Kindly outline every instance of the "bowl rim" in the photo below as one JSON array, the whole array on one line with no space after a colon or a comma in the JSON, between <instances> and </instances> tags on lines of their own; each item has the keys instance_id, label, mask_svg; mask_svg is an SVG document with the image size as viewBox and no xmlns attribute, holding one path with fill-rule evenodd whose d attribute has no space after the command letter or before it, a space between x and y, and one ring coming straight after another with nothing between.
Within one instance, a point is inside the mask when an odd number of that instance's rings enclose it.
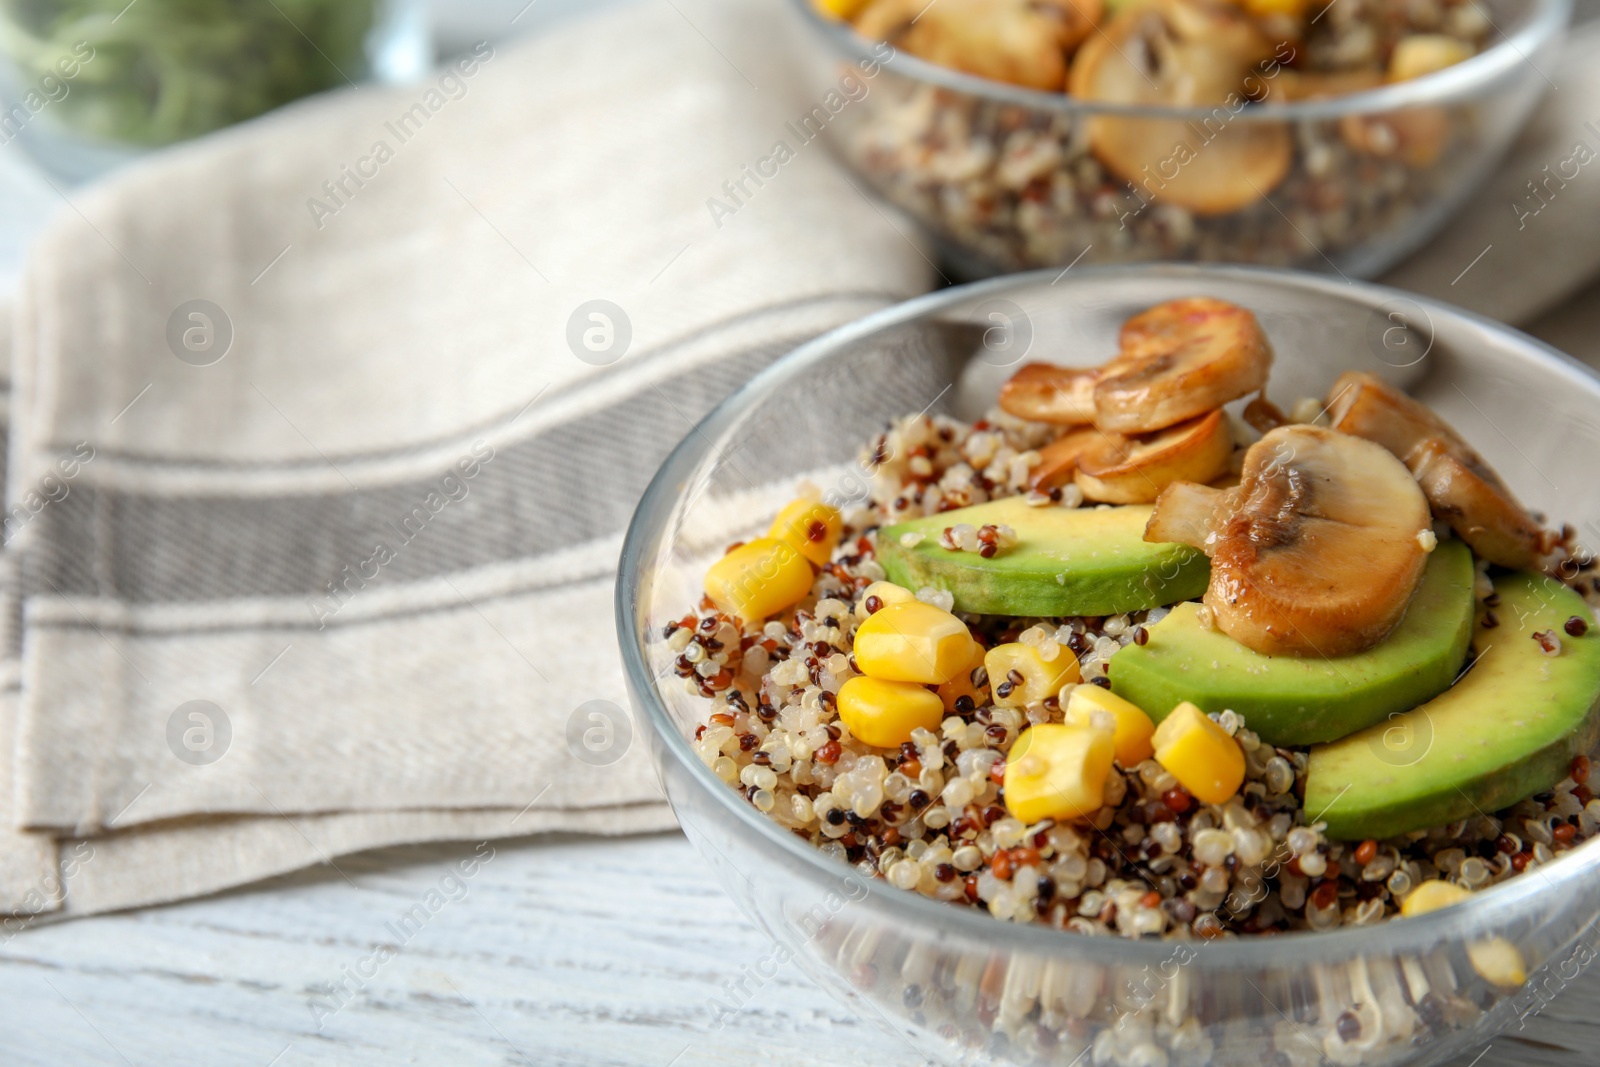
<instances>
[{"instance_id":1,"label":"bowl rim","mask_svg":"<svg viewBox=\"0 0 1600 1067\"><path fill-rule=\"evenodd\" d=\"M1273 122L1386 112L1405 107L1456 103L1477 96L1519 64L1527 62L1535 73L1549 81L1530 58L1570 24L1574 0L1532 0L1531 10L1514 32L1508 35L1491 21L1492 32L1500 38L1494 45L1459 63L1423 77L1326 99L1244 106L1227 121ZM1213 117L1222 103L1206 107L1161 106L1085 101L1060 92L1029 89L954 70L891 47L893 55L886 60L874 50L883 44L857 34L847 22L821 14L810 0L788 0L801 19L838 52L860 64L878 63L914 80L995 102L1060 113L1202 120Z\"/></svg>"},{"instance_id":2,"label":"bowl rim","mask_svg":"<svg viewBox=\"0 0 1600 1067\"><path fill-rule=\"evenodd\" d=\"M1209 941L1086 936L1042 924L1002 922L980 909L959 907L890 886L881 877L861 878L867 890L853 905L942 935L956 936L1000 951L1081 958L1109 966L1153 965L1171 957L1177 944L1212 946L1203 956L1218 969L1283 966L1285 943L1294 946L1293 957L1306 962L1334 962L1360 956L1419 954L1445 940L1504 926L1505 921L1533 912L1546 889L1556 892L1600 871L1600 845L1592 841L1537 869L1538 878L1517 877L1477 893L1457 905L1400 922ZM625 674L656 739L721 812L761 841L759 847L805 870L815 884L835 883L855 871L787 831L745 801L702 762L676 728L640 646L639 592L646 574L643 550L656 540L689 475L715 447L713 442L767 394L769 387L800 368L823 361L840 348L889 328L932 317L956 306L1060 277L1046 268L944 288L890 306L832 330L779 358L714 407L671 451L646 488L624 537L613 600ZM1083 279L1158 277L1206 282L1212 278L1282 287L1347 301L1353 295L1373 308L1396 298L1419 304L1429 315L1479 328L1590 390L1600 388L1600 374L1546 343L1485 316L1398 288L1307 273L1240 265L1143 264L1087 267L1073 273Z\"/></svg>"}]
</instances>

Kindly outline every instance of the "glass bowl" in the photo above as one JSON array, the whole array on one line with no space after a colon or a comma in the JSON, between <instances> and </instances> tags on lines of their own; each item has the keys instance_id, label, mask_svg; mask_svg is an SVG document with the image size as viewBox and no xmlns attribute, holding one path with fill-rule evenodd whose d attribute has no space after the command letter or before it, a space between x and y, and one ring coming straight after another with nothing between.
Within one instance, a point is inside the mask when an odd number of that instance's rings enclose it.
<instances>
[{"instance_id":1,"label":"glass bowl","mask_svg":"<svg viewBox=\"0 0 1600 1067\"><path fill-rule=\"evenodd\" d=\"M956 272L967 277L1069 264L1168 261L1239 262L1374 276L1422 245L1487 177L1549 84L1545 75L1571 14L1571 0L1470 0L1489 23L1492 46L1458 65L1419 79L1325 100L1276 102L1271 78L1264 79L1264 102L1238 108L1172 108L1094 103L963 74L858 36L848 25L820 15L809 0L792 0L804 96L793 100L782 140L798 147L820 137L873 188L924 225ZM1259 134L1291 142L1288 172L1274 188L1252 187L1249 204L1203 215L1163 199L1163 188L1192 157ZM1098 124L1117 123L1150 145L1150 157L1131 182L1108 169L1090 148Z\"/></svg>"},{"instance_id":2,"label":"glass bowl","mask_svg":"<svg viewBox=\"0 0 1600 1067\"><path fill-rule=\"evenodd\" d=\"M1600 453L1600 379L1573 361L1521 333L1448 306L1375 286L1257 268L1169 266L1085 269L1052 284L1053 272L1036 272L941 291L876 314L803 346L767 369L714 410L669 456L642 498L624 543L616 595L619 636L632 699L668 796L686 834L734 899L777 943L770 956L730 985L721 1011L736 1012L790 959L869 1018L880 1019L933 1062L1083 1063L1178 1067L1187 1064L1435 1063L1471 1049L1539 1010L1591 960L1600 913L1600 848L1594 841L1448 909L1399 922L1251 939L1135 941L1012 923L900 890L826 856L761 814L699 761L688 741L707 704L685 692L659 635L699 599L704 568L731 542L757 533L803 477L837 500L866 498L856 450L892 417L925 409L972 419L991 403L999 383L1024 356L1091 363L1113 350L1118 324L1135 311L1177 296L1214 295L1252 308L1275 345L1274 396L1318 395L1345 369L1370 369L1404 384L1462 430L1532 506L1580 525L1590 546L1600 525L1591 469ZM1466 953L1473 943L1498 936L1514 943L1527 963L1529 982L1518 990L1491 986L1476 974ZM1346 1013L1360 1023L1358 1037L1339 1036Z\"/></svg>"}]
</instances>

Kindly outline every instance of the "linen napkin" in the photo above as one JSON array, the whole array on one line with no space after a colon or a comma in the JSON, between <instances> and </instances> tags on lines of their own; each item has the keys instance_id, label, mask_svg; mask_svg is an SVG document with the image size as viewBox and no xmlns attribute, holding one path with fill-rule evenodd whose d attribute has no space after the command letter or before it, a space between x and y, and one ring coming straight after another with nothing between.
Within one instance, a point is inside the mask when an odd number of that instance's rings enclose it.
<instances>
[{"instance_id":1,"label":"linen napkin","mask_svg":"<svg viewBox=\"0 0 1600 1067\"><path fill-rule=\"evenodd\" d=\"M637 732L627 721L610 605L620 534L649 475L696 419L759 367L813 335L926 288L932 268L921 250L814 147L719 217L706 204L784 134L786 53L767 4L678 2L609 12L519 47L482 45L415 88L337 93L153 158L71 201L33 250L14 314L8 556L20 557L20 642L11 642L15 756L0 847L0 908L80 913L185 897L381 844L562 829L617 833L671 825Z\"/></svg>"}]
</instances>

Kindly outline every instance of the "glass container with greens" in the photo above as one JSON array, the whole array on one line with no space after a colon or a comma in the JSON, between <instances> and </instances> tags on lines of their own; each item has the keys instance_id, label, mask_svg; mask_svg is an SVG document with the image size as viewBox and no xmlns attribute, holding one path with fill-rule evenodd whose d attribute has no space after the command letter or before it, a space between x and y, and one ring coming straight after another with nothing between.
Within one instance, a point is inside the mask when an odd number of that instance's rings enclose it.
<instances>
[{"instance_id":1,"label":"glass container with greens","mask_svg":"<svg viewBox=\"0 0 1600 1067\"><path fill-rule=\"evenodd\" d=\"M401 0L0 0L0 144L21 137L48 168L79 178L140 149L177 142L247 119L309 94L379 76L416 74L429 60L421 5Z\"/></svg>"}]
</instances>

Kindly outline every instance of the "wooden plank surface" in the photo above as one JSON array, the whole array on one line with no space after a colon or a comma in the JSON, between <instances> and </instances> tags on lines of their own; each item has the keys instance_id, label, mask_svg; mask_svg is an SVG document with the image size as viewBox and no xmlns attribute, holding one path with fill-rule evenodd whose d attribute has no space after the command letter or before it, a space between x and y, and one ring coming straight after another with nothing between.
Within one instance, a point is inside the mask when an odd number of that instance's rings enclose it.
<instances>
[{"instance_id":1,"label":"wooden plank surface","mask_svg":"<svg viewBox=\"0 0 1600 1067\"><path fill-rule=\"evenodd\" d=\"M385 849L211 899L24 930L0 945L0 1064L178 1067L221 1064L272 1067L365 1063L645 1067L757 1063L765 1067L909 1067L917 1061L899 1040L837 1002L788 964L733 1020L718 1028L708 1003L725 981L767 952L766 939L738 914L681 835L661 834L617 840L562 838L494 843L494 856L465 879L456 872L476 855L472 844ZM1600 977L1590 973L1530 1025L1519 1040L1504 1038L1458 1063L1480 1067L1570 1067L1593 1064ZM428 917L413 929L401 919L421 902ZM387 962L373 957L378 945L405 941ZM342 1004L324 990L343 981L349 993Z\"/></svg>"}]
</instances>

